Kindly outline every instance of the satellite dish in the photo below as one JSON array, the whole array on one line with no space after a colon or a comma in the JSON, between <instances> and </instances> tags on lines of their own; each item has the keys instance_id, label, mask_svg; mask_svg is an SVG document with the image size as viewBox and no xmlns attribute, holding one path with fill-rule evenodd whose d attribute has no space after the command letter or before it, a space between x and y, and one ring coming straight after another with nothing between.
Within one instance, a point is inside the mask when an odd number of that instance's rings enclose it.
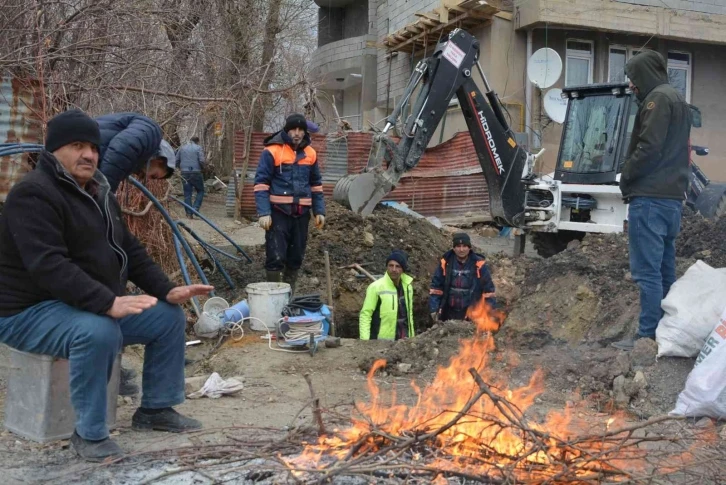
<instances>
[{"instance_id":1,"label":"satellite dish","mask_svg":"<svg viewBox=\"0 0 726 485\"><path fill-rule=\"evenodd\" d=\"M549 89L544 96L544 108L547 115L554 121L561 124L565 121L568 103L568 99L562 99L562 90L557 88Z\"/></svg>"},{"instance_id":2,"label":"satellite dish","mask_svg":"<svg viewBox=\"0 0 726 485\"><path fill-rule=\"evenodd\" d=\"M558 80L562 72L562 61L558 53L554 50L550 48L543 48L538 50L530 57L527 67L527 74L530 81L541 89L545 89L555 84Z\"/></svg>"}]
</instances>

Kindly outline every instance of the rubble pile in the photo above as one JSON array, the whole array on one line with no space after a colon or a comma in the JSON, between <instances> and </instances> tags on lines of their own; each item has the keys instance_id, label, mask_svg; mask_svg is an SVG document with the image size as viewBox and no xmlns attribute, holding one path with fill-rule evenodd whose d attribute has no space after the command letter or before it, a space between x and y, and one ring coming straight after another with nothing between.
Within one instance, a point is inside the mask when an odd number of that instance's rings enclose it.
<instances>
[{"instance_id":1,"label":"rubble pile","mask_svg":"<svg viewBox=\"0 0 726 485\"><path fill-rule=\"evenodd\" d=\"M627 238L623 235L596 235L590 234L582 242L573 241L565 251L547 259L537 260L520 259L513 262L526 274L510 307L510 311L501 333L504 340L515 347L538 348L553 342L564 342L575 344L585 341L605 344L621 338L629 332L637 316L639 299L637 286L633 283L629 270Z\"/></svg>"},{"instance_id":2,"label":"rubble pile","mask_svg":"<svg viewBox=\"0 0 726 485\"><path fill-rule=\"evenodd\" d=\"M726 218L715 219L707 219L688 210L681 222L681 232L677 241L677 257L694 261L698 258L714 268L726 267L726 222Z\"/></svg>"},{"instance_id":3,"label":"rubble pile","mask_svg":"<svg viewBox=\"0 0 726 485\"><path fill-rule=\"evenodd\" d=\"M395 248L407 252L409 266L408 273L414 277L414 318L419 328L429 325L428 298L430 281L442 254L451 247L451 236L424 219L418 219L391 208L379 207L368 217L360 216L332 201L326 201L326 223L323 230L316 229L311 222L306 253L297 284L296 294L319 293L326 302L327 296L324 252L329 252L335 316L339 336L356 338L358 334L358 316L364 300L366 288L372 281L360 272L347 267L357 263L377 278L385 273L386 259ZM245 298L244 289L247 284L265 280L264 262L265 258L264 247L251 247L246 250L254 262L250 264L224 264L237 286L235 290L227 290L224 281L218 273L209 278L217 286L219 295L231 302Z\"/></svg>"},{"instance_id":4,"label":"rubble pile","mask_svg":"<svg viewBox=\"0 0 726 485\"><path fill-rule=\"evenodd\" d=\"M325 294L325 265L324 252L328 251L330 258L335 317L340 335L346 337L358 337L358 314L365 298L365 289L372 281L354 269L344 267L357 263L374 276L384 275L386 259L394 249L404 250L408 256L408 273L414 277L414 318L418 328L428 324L429 317L428 306L429 284L442 254L452 246L450 236L424 219L418 219L391 208L379 207L368 218L358 215L336 203L327 201L325 227L321 232L311 226L307 249L298 291L315 291Z\"/></svg>"}]
</instances>

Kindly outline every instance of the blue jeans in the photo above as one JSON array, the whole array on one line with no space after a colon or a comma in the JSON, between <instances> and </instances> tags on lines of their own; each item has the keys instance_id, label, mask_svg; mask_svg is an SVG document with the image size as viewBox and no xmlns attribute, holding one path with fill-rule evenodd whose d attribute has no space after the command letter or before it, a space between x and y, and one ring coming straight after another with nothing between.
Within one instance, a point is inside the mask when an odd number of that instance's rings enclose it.
<instances>
[{"instance_id":1,"label":"blue jeans","mask_svg":"<svg viewBox=\"0 0 726 485\"><path fill-rule=\"evenodd\" d=\"M661 302L668 293L676 278L675 241L680 229L682 204L680 200L645 197L634 197L629 204L628 227L631 275L640 288L640 297L641 311L639 319L638 336L655 338L655 332L662 315Z\"/></svg>"},{"instance_id":2,"label":"blue jeans","mask_svg":"<svg viewBox=\"0 0 726 485\"><path fill-rule=\"evenodd\" d=\"M107 438L109 434L106 422L107 388L115 358L123 345L145 344L142 407L155 409L173 406L184 402L185 315L181 307L160 301L153 307L138 315L129 316L118 320L80 310L59 301L46 301L33 306L14 316L0 318L0 342L25 352L55 356L69 360L71 401L76 415L76 431L83 439L98 440Z\"/></svg>"},{"instance_id":3,"label":"blue jeans","mask_svg":"<svg viewBox=\"0 0 726 485\"><path fill-rule=\"evenodd\" d=\"M185 203L198 211L201 207L205 192L203 176L200 172L187 172L182 174ZM197 194L193 203L192 201L192 194L195 189ZM185 208L187 215L191 216L192 212Z\"/></svg>"}]
</instances>

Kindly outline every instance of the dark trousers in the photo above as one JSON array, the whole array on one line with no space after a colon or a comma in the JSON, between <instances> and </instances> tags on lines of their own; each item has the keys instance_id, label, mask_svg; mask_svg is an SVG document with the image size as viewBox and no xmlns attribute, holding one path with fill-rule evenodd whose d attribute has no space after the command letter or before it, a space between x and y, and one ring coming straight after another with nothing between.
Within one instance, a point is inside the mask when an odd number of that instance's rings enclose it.
<instances>
[{"instance_id":1,"label":"dark trousers","mask_svg":"<svg viewBox=\"0 0 726 485\"><path fill-rule=\"evenodd\" d=\"M456 309L450 308L447 306L442 309L441 319L442 321L453 320L465 320L467 312L468 308L460 309Z\"/></svg>"},{"instance_id":2,"label":"dark trousers","mask_svg":"<svg viewBox=\"0 0 726 485\"><path fill-rule=\"evenodd\" d=\"M203 175L199 172L188 172L182 174L185 203L198 211L200 210L205 192ZM196 190L197 194L194 201L192 203L192 195L194 190ZM185 208L187 216L193 216L192 212Z\"/></svg>"},{"instance_id":3,"label":"dark trousers","mask_svg":"<svg viewBox=\"0 0 726 485\"><path fill-rule=\"evenodd\" d=\"M272 210L272 228L265 234L266 246L266 257L265 270L270 271L281 271L286 268L290 270L298 270L302 264L306 248L310 215L309 211L297 217L289 216L277 210Z\"/></svg>"},{"instance_id":4,"label":"dark trousers","mask_svg":"<svg viewBox=\"0 0 726 485\"><path fill-rule=\"evenodd\" d=\"M184 362L186 317L181 307L160 301L153 307L137 315L131 315L117 320L77 309L59 301L46 301L28 308L14 316L0 318L0 341L20 351L59 357L69 360L71 401L76 415L76 431L83 439L98 440L107 438L109 434L106 422L107 398L107 386L116 356L124 345L145 344L141 407L162 408L173 406L184 402Z\"/></svg>"}]
</instances>

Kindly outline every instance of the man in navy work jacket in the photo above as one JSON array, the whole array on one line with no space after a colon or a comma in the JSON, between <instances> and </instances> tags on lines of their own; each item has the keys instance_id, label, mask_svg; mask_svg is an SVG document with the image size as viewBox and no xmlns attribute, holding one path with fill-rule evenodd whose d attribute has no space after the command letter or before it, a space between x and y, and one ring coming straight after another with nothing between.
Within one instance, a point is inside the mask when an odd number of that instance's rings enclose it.
<instances>
[{"instance_id":1,"label":"man in navy work jacket","mask_svg":"<svg viewBox=\"0 0 726 485\"><path fill-rule=\"evenodd\" d=\"M162 179L170 177L174 172L176 156L171 146L162 137L162 130L155 121L138 113L111 113L94 118L98 124L100 135L100 144L98 148L99 169L105 176L112 192L116 192L121 182L133 174L142 179ZM123 396L135 396L140 389L132 380L137 376L133 369L122 366L119 393Z\"/></svg>"},{"instance_id":2,"label":"man in navy work jacket","mask_svg":"<svg viewBox=\"0 0 726 485\"><path fill-rule=\"evenodd\" d=\"M111 191L115 193L121 182L133 174L140 178L159 179L168 178L173 174L175 165L175 155L170 145L162 139L162 131L158 124L148 117L135 113L112 113L95 118L100 130L99 161L99 169L105 176L110 186Z\"/></svg>"},{"instance_id":3,"label":"man in navy work jacket","mask_svg":"<svg viewBox=\"0 0 726 485\"><path fill-rule=\"evenodd\" d=\"M468 308L477 303L484 297L490 308L494 308L496 303L495 297L495 287L483 256L472 252L470 237L465 233L455 233L453 237L453 248L444 254L431 281L429 303L431 316L434 321L461 320L466 318Z\"/></svg>"},{"instance_id":4,"label":"man in navy work jacket","mask_svg":"<svg viewBox=\"0 0 726 485\"><path fill-rule=\"evenodd\" d=\"M305 253L311 209L315 217L315 224L320 230L325 224L325 210L322 180L315 151L310 145L311 141L305 116L293 113L287 119L283 130L268 137L257 168L254 188L256 205L260 225L266 232L266 268L268 282L285 281L294 287Z\"/></svg>"},{"instance_id":5,"label":"man in navy work jacket","mask_svg":"<svg viewBox=\"0 0 726 485\"><path fill-rule=\"evenodd\" d=\"M203 285L175 286L124 224L119 206L106 179L97 169L100 134L97 122L78 109L59 114L48 122L45 146L35 170L28 174L9 192L0 221L0 341L20 351L59 357L69 360L71 400L76 418L71 444L81 457L92 462L121 455L121 449L110 438L106 422L107 388L115 359L123 345L145 344L142 400L132 419L132 428L180 432L201 428L201 423L176 412L172 407L184 401L185 314L179 305L194 296L210 293L214 287ZM146 295L126 296L125 291L127 280L134 282Z\"/></svg>"}]
</instances>

